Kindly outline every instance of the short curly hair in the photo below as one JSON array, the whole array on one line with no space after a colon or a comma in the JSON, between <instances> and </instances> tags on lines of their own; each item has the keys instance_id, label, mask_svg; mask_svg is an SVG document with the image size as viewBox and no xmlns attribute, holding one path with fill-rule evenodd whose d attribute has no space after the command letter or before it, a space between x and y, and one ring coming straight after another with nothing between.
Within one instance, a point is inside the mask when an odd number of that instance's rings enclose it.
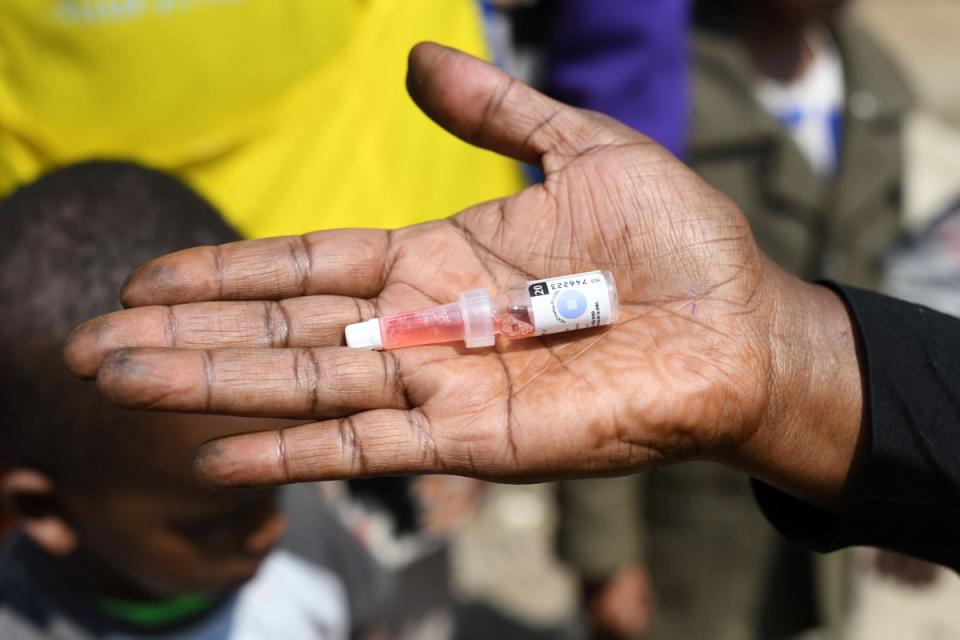
<instances>
[{"instance_id":1,"label":"short curly hair","mask_svg":"<svg viewBox=\"0 0 960 640\"><path fill-rule=\"evenodd\" d=\"M92 383L70 378L61 356L62 343L75 326L94 316L119 309L118 293L127 275L140 264L158 255L195 245L218 244L239 239L236 234L209 203L174 177L127 162L87 162L57 170L18 190L0 203L0 299L5 300L0 325L0 401L4 414L0 430L0 464L35 467L56 478L115 456L116 452L100 451L93 435L97 427L128 418L130 413L107 409Z\"/></svg>"}]
</instances>

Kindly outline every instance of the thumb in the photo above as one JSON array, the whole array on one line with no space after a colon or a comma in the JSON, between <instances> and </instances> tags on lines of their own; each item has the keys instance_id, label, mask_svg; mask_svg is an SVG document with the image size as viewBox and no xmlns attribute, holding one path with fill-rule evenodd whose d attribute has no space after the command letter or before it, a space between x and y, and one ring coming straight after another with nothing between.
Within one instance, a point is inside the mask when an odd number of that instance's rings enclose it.
<instances>
[{"instance_id":1,"label":"thumb","mask_svg":"<svg viewBox=\"0 0 960 640\"><path fill-rule=\"evenodd\" d=\"M410 52L407 79L408 92L417 105L432 119L445 129L467 142L526 162L543 165L546 171L557 165L548 161L552 155L560 160L578 155L588 148L639 137L637 133L605 116L567 106L536 91L492 65L459 51L433 43L417 44Z\"/></svg>"}]
</instances>

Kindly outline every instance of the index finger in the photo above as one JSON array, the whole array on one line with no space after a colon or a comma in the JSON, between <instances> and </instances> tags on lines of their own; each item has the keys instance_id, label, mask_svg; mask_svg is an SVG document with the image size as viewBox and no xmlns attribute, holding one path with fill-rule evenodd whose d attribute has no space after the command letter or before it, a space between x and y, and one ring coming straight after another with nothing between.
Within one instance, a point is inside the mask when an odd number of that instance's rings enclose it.
<instances>
[{"instance_id":1,"label":"index finger","mask_svg":"<svg viewBox=\"0 0 960 640\"><path fill-rule=\"evenodd\" d=\"M123 286L121 300L124 306L169 305L198 301L279 299L297 296L326 294L373 298L383 286L392 232L372 229L338 229L292 236L243 241L221 245L190 248L151 260L134 271Z\"/></svg>"}]
</instances>

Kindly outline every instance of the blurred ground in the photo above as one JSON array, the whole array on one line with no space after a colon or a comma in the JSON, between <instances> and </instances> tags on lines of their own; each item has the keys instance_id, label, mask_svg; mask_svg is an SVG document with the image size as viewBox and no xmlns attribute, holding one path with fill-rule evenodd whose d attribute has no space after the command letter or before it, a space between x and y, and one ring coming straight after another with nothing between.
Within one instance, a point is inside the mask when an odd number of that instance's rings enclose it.
<instances>
[{"instance_id":1,"label":"blurred ground","mask_svg":"<svg viewBox=\"0 0 960 640\"><path fill-rule=\"evenodd\" d=\"M907 209L911 222L918 223L943 206L960 192L960 171L957 166L960 155L960 31L960 0L861 0L857 11L891 49L910 78L918 98L918 109L909 126L907 138Z\"/></svg>"},{"instance_id":2,"label":"blurred ground","mask_svg":"<svg viewBox=\"0 0 960 640\"><path fill-rule=\"evenodd\" d=\"M908 218L912 225L920 225L960 193L960 0L861 0L856 11L893 50L912 80L920 106L909 124L907 139L908 169L906 190ZM464 596L504 612L539 632L536 637L568 638L572 629L570 615L575 599L572 577L553 559L551 547L555 514L549 485L493 486L483 512L455 543L453 558L458 589ZM918 592L905 588L862 568L857 573L857 604L851 619L848 637L854 640L960 640L960 577L944 570L934 586Z\"/></svg>"},{"instance_id":3,"label":"blurred ground","mask_svg":"<svg viewBox=\"0 0 960 640\"><path fill-rule=\"evenodd\" d=\"M920 224L960 194L960 0L862 0L858 12L895 53L911 79L918 99L918 109L907 129L907 209L911 224ZM859 604L851 621L850 638L854 640L943 640L960 639L960 580L954 572L943 571L937 583L929 589L914 591L870 573L859 572L857 583Z\"/></svg>"},{"instance_id":4,"label":"blurred ground","mask_svg":"<svg viewBox=\"0 0 960 640\"><path fill-rule=\"evenodd\" d=\"M949 640L960 639L960 580L955 573L943 569L933 586L916 590L904 587L890 580L861 570L857 577L858 606L853 610L848 638L852 640Z\"/></svg>"}]
</instances>

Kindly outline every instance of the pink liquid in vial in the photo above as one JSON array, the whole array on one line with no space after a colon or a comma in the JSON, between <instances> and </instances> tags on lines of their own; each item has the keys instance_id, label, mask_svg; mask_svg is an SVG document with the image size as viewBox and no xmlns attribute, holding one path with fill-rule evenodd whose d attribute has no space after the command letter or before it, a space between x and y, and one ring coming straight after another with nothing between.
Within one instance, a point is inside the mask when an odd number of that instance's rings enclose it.
<instances>
[{"instance_id":1,"label":"pink liquid in vial","mask_svg":"<svg viewBox=\"0 0 960 640\"><path fill-rule=\"evenodd\" d=\"M486 288L460 292L459 301L431 308L349 324L344 330L347 346L362 349L393 349L412 346L463 341L467 348L493 347L498 334L510 339L522 339L542 333L553 333L591 326L606 325L616 322L619 312L619 304L612 274L597 271L550 279L504 290L492 298ZM536 316L531 292L535 287L538 295L545 295L548 281L554 283L554 288L580 287L585 293L579 295L582 305L577 314L583 314L587 308L585 294L594 300L591 313L600 313L602 301L606 306L603 317L591 315L587 324L586 320L568 324L558 316L555 321L549 310L540 309L541 317ZM538 303L554 304L549 299ZM581 316L569 317L568 321ZM604 301L604 294L610 297Z\"/></svg>"},{"instance_id":2,"label":"pink liquid in vial","mask_svg":"<svg viewBox=\"0 0 960 640\"><path fill-rule=\"evenodd\" d=\"M454 303L428 309L380 318L380 329L384 349L392 349L420 345L464 340L463 318L458 304Z\"/></svg>"},{"instance_id":3,"label":"pink liquid in vial","mask_svg":"<svg viewBox=\"0 0 960 640\"><path fill-rule=\"evenodd\" d=\"M407 313L380 318L380 326L383 348L390 349L429 344L462 341L464 337L463 317L459 305L455 303ZM534 336L535 329L529 318L527 309L510 309L496 314L494 318L494 331L512 339Z\"/></svg>"},{"instance_id":4,"label":"pink liquid in vial","mask_svg":"<svg viewBox=\"0 0 960 640\"><path fill-rule=\"evenodd\" d=\"M535 329L529 318L529 312L525 309L509 309L511 310L499 313L494 317L494 328L496 332L512 339L529 337L534 335Z\"/></svg>"}]
</instances>

